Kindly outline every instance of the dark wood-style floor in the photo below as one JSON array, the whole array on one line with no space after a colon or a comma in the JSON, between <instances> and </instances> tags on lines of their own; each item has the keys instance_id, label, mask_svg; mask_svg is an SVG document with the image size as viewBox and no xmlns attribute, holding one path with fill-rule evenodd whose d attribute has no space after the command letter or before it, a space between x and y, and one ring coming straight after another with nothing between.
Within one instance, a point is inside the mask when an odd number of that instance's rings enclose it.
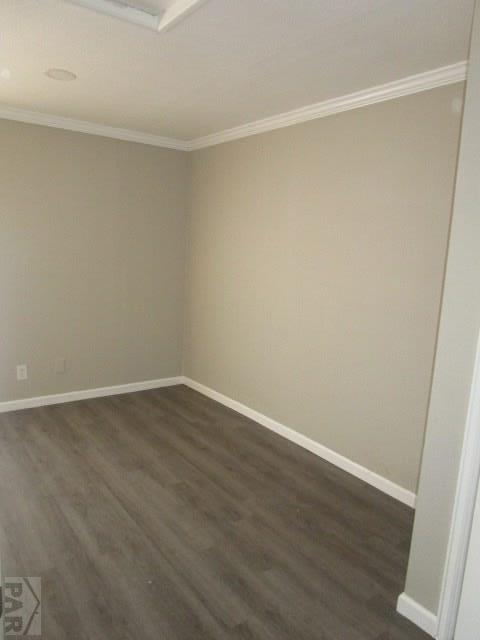
<instances>
[{"instance_id":1,"label":"dark wood-style floor","mask_svg":"<svg viewBox=\"0 0 480 640\"><path fill-rule=\"evenodd\" d=\"M396 597L402 591L412 524L413 511L253 422L183 386L15 412L0 415L0 546L4 575L42 577L43 639L49 640L422 640L428 637L394 612Z\"/></svg>"}]
</instances>

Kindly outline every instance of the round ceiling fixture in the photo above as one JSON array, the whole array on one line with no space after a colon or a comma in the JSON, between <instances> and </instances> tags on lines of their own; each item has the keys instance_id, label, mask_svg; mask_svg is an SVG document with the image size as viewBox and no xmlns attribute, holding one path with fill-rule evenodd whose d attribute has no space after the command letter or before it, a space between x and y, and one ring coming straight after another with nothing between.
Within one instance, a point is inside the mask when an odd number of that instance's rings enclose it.
<instances>
[{"instance_id":1,"label":"round ceiling fixture","mask_svg":"<svg viewBox=\"0 0 480 640\"><path fill-rule=\"evenodd\" d=\"M5 68L0 71L0 77L7 80L10 79L11 75L11 73L9 69Z\"/></svg>"},{"instance_id":2,"label":"round ceiling fixture","mask_svg":"<svg viewBox=\"0 0 480 640\"><path fill-rule=\"evenodd\" d=\"M52 79L59 81L67 82L69 81L73 81L77 79L77 75L70 71L63 69L54 68L48 69L45 73L45 75Z\"/></svg>"}]
</instances>

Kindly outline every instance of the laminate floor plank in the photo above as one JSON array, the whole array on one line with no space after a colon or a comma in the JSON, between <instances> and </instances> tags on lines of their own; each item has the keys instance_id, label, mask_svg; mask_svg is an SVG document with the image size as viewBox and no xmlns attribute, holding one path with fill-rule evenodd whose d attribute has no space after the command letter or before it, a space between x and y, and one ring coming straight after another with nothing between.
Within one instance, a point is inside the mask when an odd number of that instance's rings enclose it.
<instances>
[{"instance_id":1,"label":"laminate floor plank","mask_svg":"<svg viewBox=\"0 0 480 640\"><path fill-rule=\"evenodd\" d=\"M0 414L0 547L3 575L41 576L43 637L48 640L350 640L427 640L427 636L395 612L395 601L403 586L413 519L412 510L237 413L183 386L168 388Z\"/></svg>"}]
</instances>

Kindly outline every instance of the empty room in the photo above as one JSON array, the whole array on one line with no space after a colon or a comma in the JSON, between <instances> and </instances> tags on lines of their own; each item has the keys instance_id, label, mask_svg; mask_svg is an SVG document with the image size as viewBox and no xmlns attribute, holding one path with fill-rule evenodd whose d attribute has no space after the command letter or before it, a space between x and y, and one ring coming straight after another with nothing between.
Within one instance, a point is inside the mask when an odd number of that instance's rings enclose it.
<instances>
[{"instance_id":1,"label":"empty room","mask_svg":"<svg viewBox=\"0 0 480 640\"><path fill-rule=\"evenodd\" d=\"M22 636L47 640L429 640L480 640L480 286L480 4L473 0L0 0L0 640Z\"/></svg>"}]
</instances>

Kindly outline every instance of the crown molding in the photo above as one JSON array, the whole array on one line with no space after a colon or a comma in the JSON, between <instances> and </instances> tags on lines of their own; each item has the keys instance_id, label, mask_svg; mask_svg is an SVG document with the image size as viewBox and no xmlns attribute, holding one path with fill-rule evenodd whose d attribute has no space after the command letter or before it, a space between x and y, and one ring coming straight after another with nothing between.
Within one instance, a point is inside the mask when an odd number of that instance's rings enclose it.
<instances>
[{"instance_id":1,"label":"crown molding","mask_svg":"<svg viewBox=\"0 0 480 640\"><path fill-rule=\"evenodd\" d=\"M138 131L113 127L96 123L68 118L51 114L19 109L11 107L0 105L0 119L4 119L39 125L99 136L144 144L153 146L186 151L190 149L189 142Z\"/></svg>"},{"instance_id":2,"label":"crown molding","mask_svg":"<svg viewBox=\"0 0 480 640\"><path fill-rule=\"evenodd\" d=\"M438 87L463 81L466 79L467 62L463 61L458 63L414 75L395 81L339 97L324 101L226 130L192 140L188 145L188 150L195 150L289 126L341 112L420 92Z\"/></svg>"},{"instance_id":3,"label":"crown molding","mask_svg":"<svg viewBox=\"0 0 480 640\"><path fill-rule=\"evenodd\" d=\"M0 105L0 118L62 129L160 147L185 151L191 151L281 128L388 100L466 80L467 62L463 61L455 64L439 68L336 98L331 99L199 138L188 141L165 137L143 132L115 127L38 112L19 109Z\"/></svg>"}]
</instances>

